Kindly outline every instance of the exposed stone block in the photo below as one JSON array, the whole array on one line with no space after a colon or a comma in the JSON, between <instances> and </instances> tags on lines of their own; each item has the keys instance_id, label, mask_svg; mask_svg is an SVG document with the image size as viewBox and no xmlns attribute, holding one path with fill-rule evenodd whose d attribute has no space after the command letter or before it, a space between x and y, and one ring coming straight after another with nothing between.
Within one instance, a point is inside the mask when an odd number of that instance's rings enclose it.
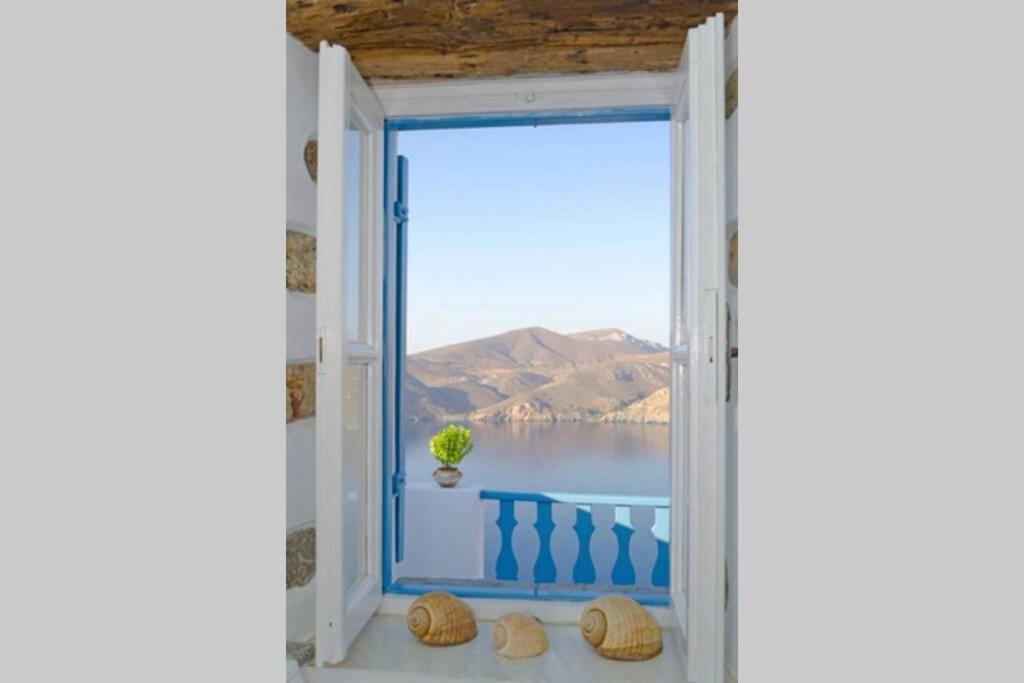
<instances>
[{"instance_id":1,"label":"exposed stone block","mask_svg":"<svg viewBox=\"0 0 1024 683\"><path fill-rule=\"evenodd\" d=\"M311 293L316 293L316 238L311 235L293 230L287 230L286 237L286 285L289 290Z\"/></svg>"},{"instance_id":2,"label":"exposed stone block","mask_svg":"<svg viewBox=\"0 0 1024 683\"><path fill-rule=\"evenodd\" d=\"M290 533L287 537L286 546L286 584L288 589L304 586L312 579L315 574L316 557L315 546L315 528L311 527Z\"/></svg>"},{"instance_id":3,"label":"exposed stone block","mask_svg":"<svg viewBox=\"0 0 1024 683\"><path fill-rule=\"evenodd\" d=\"M738 69L731 74L727 80L725 88L725 117L728 118L734 113L738 105Z\"/></svg>"},{"instance_id":4,"label":"exposed stone block","mask_svg":"<svg viewBox=\"0 0 1024 683\"><path fill-rule=\"evenodd\" d=\"M728 274L729 280L733 286L738 287L738 231L733 233L729 243L728 256Z\"/></svg>"},{"instance_id":5,"label":"exposed stone block","mask_svg":"<svg viewBox=\"0 0 1024 683\"><path fill-rule=\"evenodd\" d=\"M287 658L294 660L300 666L305 666L309 664L313 661L315 654L315 643L311 641L303 643L289 641L286 644L286 650Z\"/></svg>"},{"instance_id":6,"label":"exposed stone block","mask_svg":"<svg viewBox=\"0 0 1024 683\"><path fill-rule=\"evenodd\" d=\"M286 366L286 408L287 422L315 415L315 364L310 362L292 364Z\"/></svg>"},{"instance_id":7,"label":"exposed stone block","mask_svg":"<svg viewBox=\"0 0 1024 683\"><path fill-rule=\"evenodd\" d=\"M318 143L316 137L307 141L303 151L304 160L309 176L315 183L317 179L318 159Z\"/></svg>"}]
</instances>

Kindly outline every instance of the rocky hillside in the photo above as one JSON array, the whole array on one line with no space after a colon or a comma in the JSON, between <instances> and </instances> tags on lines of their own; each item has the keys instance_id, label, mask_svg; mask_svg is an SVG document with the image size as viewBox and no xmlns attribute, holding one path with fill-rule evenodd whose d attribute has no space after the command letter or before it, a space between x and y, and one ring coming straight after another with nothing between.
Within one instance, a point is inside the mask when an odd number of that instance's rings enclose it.
<instances>
[{"instance_id":1,"label":"rocky hillside","mask_svg":"<svg viewBox=\"0 0 1024 683\"><path fill-rule=\"evenodd\" d=\"M463 419L477 421L549 421L668 422L668 356L666 348L613 328L564 335L537 326L418 353L407 358L407 407L410 420Z\"/></svg>"}]
</instances>

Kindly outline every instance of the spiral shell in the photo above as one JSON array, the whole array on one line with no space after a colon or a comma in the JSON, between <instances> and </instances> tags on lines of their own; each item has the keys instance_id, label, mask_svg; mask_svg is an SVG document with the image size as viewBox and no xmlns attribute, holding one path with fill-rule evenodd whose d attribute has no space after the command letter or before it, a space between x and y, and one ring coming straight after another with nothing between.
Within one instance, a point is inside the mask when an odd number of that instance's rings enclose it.
<instances>
[{"instance_id":1,"label":"spiral shell","mask_svg":"<svg viewBox=\"0 0 1024 683\"><path fill-rule=\"evenodd\" d=\"M580 626L581 634L601 655L611 659L628 660L642 660L651 658L662 651L662 638L660 629L651 614L631 598L619 595L605 595L587 604L581 617Z\"/></svg>"},{"instance_id":2,"label":"spiral shell","mask_svg":"<svg viewBox=\"0 0 1024 683\"><path fill-rule=\"evenodd\" d=\"M472 640L477 634L477 627L472 613L467 606L450 593L442 592L430 592L419 597L410 606L407 615L407 625L411 633L427 645L456 645Z\"/></svg>"},{"instance_id":3,"label":"spiral shell","mask_svg":"<svg viewBox=\"0 0 1024 683\"><path fill-rule=\"evenodd\" d=\"M524 658L533 657L543 653L548 649L548 639L543 629L537 621L528 614L518 612L506 613L497 619L494 625L491 638L498 654L510 658Z\"/></svg>"}]
</instances>

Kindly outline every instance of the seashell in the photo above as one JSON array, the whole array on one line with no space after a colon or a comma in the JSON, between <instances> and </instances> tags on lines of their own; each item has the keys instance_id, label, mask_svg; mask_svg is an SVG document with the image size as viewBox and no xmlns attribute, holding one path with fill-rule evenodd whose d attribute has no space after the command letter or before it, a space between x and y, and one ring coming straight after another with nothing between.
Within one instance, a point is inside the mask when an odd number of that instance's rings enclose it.
<instances>
[{"instance_id":1,"label":"seashell","mask_svg":"<svg viewBox=\"0 0 1024 683\"><path fill-rule=\"evenodd\" d=\"M407 625L411 633L427 645L456 645L472 640L477 634L477 628L473 614L465 604L449 593L445 592L430 592L419 597L411 605L407 614Z\"/></svg>"},{"instance_id":2,"label":"seashell","mask_svg":"<svg viewBox=\"0 0 1024 683\"><path fill-rule=\"evenodd\" d=\"M517 612L503 614L495 623L492 632L492 642L498 654L510 658L527 658L536 656L548 650L548 640L544 630L538 622L528 614Z\"/></svg>"},{"instance_id":3,"label":"seashell","mask_svg":"<svg viewBox=\"0 0 1024 683\"><path fill-rule=\"evenodd\" d=\"M619 595L605 595L587 604L581 617L580 626L581 634L601 655L611 659L628 660L642 660L651 658L662 651L662 637L660 629L651 614L631 598Z\"/></svg>"}]
</instances>

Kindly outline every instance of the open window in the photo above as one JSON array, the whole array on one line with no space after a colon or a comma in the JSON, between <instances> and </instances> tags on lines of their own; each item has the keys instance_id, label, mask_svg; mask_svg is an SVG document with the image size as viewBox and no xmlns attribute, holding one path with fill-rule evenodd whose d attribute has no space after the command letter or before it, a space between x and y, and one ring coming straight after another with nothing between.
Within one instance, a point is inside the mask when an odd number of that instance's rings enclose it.
<instances>
[{"instance_id":1,"label":"open window","mask_svg":"<svg viewBox=\"0 0 1024 683\"><path fill-rule=\"evenodd\" d=\"M378 607L381 599L380 544L381 412L383 383L382 324L382 146L383 108L357 71L344 48L322 44L320 49L319 92L317 300L316 389L316 457L317 568L316 653L319 662L343 660L348 647Z\"/></svg>"},{"instance_id":2,"label":"open window","mask_svg":"<svg viewBox=\"0 0 1024 683\"><path fill-rule=\"evenodd\" d=\"M396 269L387 280L399 283L385 326L397 349L394 375L396 447L385 529L392 528L393 561L385 563L385 591L414 595L437 589L481 597L585 601L605 592L622 592L647 605L669 604L669 347L669 107L638 107L592 112L389 120L386 124L390 163L397 169L392 206ZM434 482L438 465L427 448L431 437L449 423L469 428L476 448L461 469L457 488L443 488Z\"/></svg>"},{"instance_id":3,"label":"open window","mask_svg":"<svg viewBox=\"0 0 1024 683\"><path fill-rule=\"evenodd\" d=\"M635 120L644 117L669 121L671 162L669 241L671 262L669 340L666 353L671 388L669 438L669 504L650 500L652 530L666 539L649 568L651 581L667 591L651 604L671 604L687 643L689 680L716 683L722 679L724 611L725 493L726 266L723 21L720 15L689 31L679 72L659 82L656 103L648 91L610 88L589 91L567 84L561 97L534 91L496 93L492 87L423 86L385 95L366 86L343 48L321 45L320 63L317 291L317 661L339 662L388 591L417 593L435 587L396 584L396 567L406 560L408 513L405 450L409 392L403 390L408 354L403 325L407 310L408 231L416 210L409 203L409 186L417 170L398 155L397 137L403 128L524 122L539 124L589 120ZM543 560L553 504L574 504L577 539L590 538L591 505L610 504L626 548L634 521L617 501L576 500L547 492L532 492L540 558L523 567L498 550L494 559L496 580L531 573L536 580L551 576L552 567ZM514 505L531 491L491 497L501 534L512 534ZM586 585L593 575L582 552L572 567L573 582ZM491 589L445 588L458 594L496 597ZM533 588L517 597L553 599ZM623 566L617 577L626 583L630 576Z\"/></svg>"}]
</instances>

